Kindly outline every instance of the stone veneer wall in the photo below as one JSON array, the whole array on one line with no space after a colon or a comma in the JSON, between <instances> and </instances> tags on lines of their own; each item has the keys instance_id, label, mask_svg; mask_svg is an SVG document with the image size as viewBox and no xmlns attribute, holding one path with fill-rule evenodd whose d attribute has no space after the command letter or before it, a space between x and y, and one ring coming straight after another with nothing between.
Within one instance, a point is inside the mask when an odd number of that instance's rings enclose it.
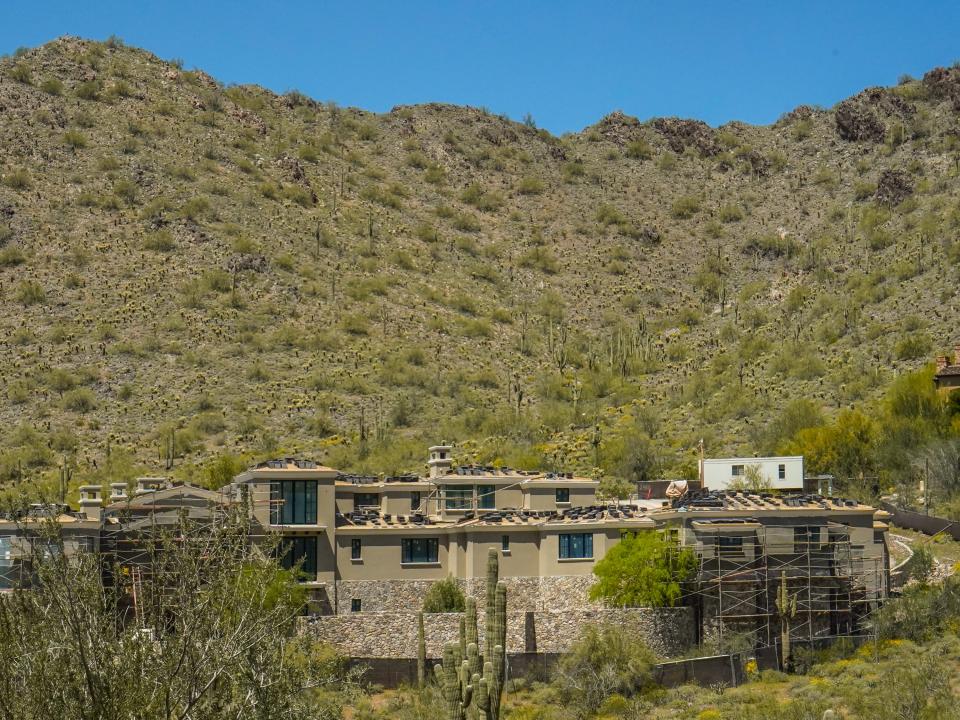
<instances>
[{"instance_id":1,"label":"stone veneer wall","mask_svg":"<svg viewBox=\"0 0 960 720\"><path fill-rule=\"evenodd\" d=\"M591 574L574 576L518 577L503 578L508 590L510 610L543 611L573 610L596 606L588 601L588 590L595 581L595 577ZM372 580L368 581L338 581L336 588L336 605L338 613L350 613L352 599L360 599L362 612L392 612L402 609L420 609L424 595L435 580ZM485 578L456 580L464 593L476 597L481 608L485 597Z\"/></svg>"},{"instance_id":2,"label":"stone veneer wall","mask_svg":"<svg viewBox=\"0 0 960 720\"><path fill-rule=\"evenodd\" d=\"M508 610L507 627L507 653L557 653L566 651L579 635L583 627L590 624L607 623L615 625L631 637L641 639L663 657L678 654L693 644L695 636L693 611L689 608L593 608L561 610ZM301 628L321 641L332 645L345 655L356 658L414 658L417 651L417 614L413 612L362 612L353 614L306 618ZM440 658L444 644L457 641L459 632L459 613L425 614L424 627L428 658ZM478 619L479 637L484 637L482 607Z\"/></svg>"}]
</instances>

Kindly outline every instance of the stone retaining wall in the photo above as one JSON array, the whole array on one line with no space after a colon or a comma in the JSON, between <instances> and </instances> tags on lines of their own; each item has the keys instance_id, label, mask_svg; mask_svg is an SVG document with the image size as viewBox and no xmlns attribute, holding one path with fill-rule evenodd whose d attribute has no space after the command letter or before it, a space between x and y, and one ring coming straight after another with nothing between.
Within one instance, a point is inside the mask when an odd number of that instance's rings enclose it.
<instances>
[{"instance_id":1,"label":"stone retaining wall","mask_svg":"<svg viewBox=\"0 0 960 720\"><path fill-rule=\"evenodd\" d=\"M516 577L502 578L507 586L512 610L540 611L547 610L568 610L592 606L588 599L588 590L595 581L593 574L576 576ZM337 598L336 607L339 614L350 613L353 599L361 600L362 612L392 612L400 609L421 608L425 593L437 580L371 580L367 581L338 581L336 591ZM458 578L458 584L464 593L478 599L478 605L482 605L485 594L485 578L464 580Z\"/></svg>"},{"instance_id":2,"label":"stone retaining wall","mask_svg":"<svg viewBox=\"0 0 960 720\"><path fill-rule=\"evenodd\" d=\"M667 656L682 652L694 643L695 634L693 614L691 608L612 608L590 607L564 610L510 610L507 615L507 654L536 653L559 653L568 650L585 625L607 623L620 627L625 634L643 640L660 655ZM305 618L302 630L331 645L348 657L403 658L417 657L417 614L413 612L362 612L343 615ZM444 644L457 641L459 634L459 613L425 614L424 623L427 657L440 658ZM484 637L482 607L478 619L479 637Z\"/></svg>"}]
</instances>

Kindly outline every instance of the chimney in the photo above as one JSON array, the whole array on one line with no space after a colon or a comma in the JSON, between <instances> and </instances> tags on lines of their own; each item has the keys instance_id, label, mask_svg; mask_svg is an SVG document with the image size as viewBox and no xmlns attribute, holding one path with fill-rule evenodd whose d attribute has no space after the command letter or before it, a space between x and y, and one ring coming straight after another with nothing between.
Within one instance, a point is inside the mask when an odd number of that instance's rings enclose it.
<instances>
[{"instance_id":1,"label":"chimney","mask_svg":"<svg viewBox=\"0 0 960 720\"><path fill-rule=\"evenodd\" d=\"M80 507L89 520L100 521L102 514L102 488L98 485L84 485L79 488L80 496Z\"/></svg>"},{"instance_id":2,"label":"chimney","mask_svg":"<svg viewBox=\"0 0 960 720\"><path fill-rule=\"evenodd\" d=\"M110 484L111 490L111 496L110 498L111 502L120 502L128 499L126 483L120 482L116 482Z\"/></svg>"},{"instance_id":3,"label":"chimney","mask_svg":"<svg viewBox=\"0 0 960 720\"><path fill-rule=\"evenodd\" d=\"M429 477L432 479L449 473L452 466L452 460L451 455L452 447L448 445L444 444L440 445L429 447L429 458L428 463L429 471Z\"/></svg>"},{"instance_id":4,"label":"chimney","mask_svg":"<svg viewBox=\"0 0 960 720\"><path fill-rule=\"evenodd\" d=\"M960 365L960 344L954 345L954 364Z\"/></svg>"},{"instance_id":5,"label":"chimney","mask_svg":"<svg viewBox=\"0 0 960 720\"><path fill-rule=\"evenodd\" d=\"M947 356L937 356L936 361L936 368L937 372L944 370L948 364L948 360Z\"/></svg>"}]
</instances>

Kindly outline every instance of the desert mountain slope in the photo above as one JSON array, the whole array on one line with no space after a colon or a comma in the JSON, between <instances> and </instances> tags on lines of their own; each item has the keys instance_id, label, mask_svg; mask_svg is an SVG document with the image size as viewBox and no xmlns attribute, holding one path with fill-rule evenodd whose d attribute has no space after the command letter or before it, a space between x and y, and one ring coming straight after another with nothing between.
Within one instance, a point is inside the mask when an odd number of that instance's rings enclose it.
<instances>
[{"instance_id":1,"label":"desert mountain slope","mask_svg":"<svg viewBox=\"0 0 960 720\"><path fill-rule=\"evenodd\" d=\"M0 61L0 423L0 483L50 472L63 456L83 470L119 454L157 469L173 434L178 465L190 468L219 453L302 452L351 469L392 472L420 468L428 441L457 440L472 459L523 466L545 462L567 469L621 468L625 444L648 437L667 473L683 471L701 437L712 454L765 449L776 441L767 429L790 399L810 396L828 411L873 400L894 374L922 364L956 337L960 217L960 69L938 69L892 88L870 89L828 110L799 107L770 127L663 119L643 123L615 111L583 132L559 138L474 108L433 105L398 107L383 116L247 86L223 87L200 71L186 71L133 47L64 38Z\"/></svg>"}]
</instances>

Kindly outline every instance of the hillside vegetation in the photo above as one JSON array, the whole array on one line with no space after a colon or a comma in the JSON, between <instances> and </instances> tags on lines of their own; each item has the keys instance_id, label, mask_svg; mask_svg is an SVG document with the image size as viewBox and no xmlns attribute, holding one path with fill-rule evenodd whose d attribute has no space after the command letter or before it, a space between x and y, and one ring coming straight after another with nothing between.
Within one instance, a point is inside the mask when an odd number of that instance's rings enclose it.
<instances>
[{"instance_id":1,"label":"hillside vegetation","mask_svg":"<svg viewBox=\"0 0 960 720\"><path fill-rule=\"evenodd\" d=\"M616 111L579 133L559 137L476 108L437 105L403 106L381 115L251 86L230 86L112 39L105 43L63 38L0 60L0 423L0 483L51 478L65 461L77 478L162 470L172 440L176 472L216 484L244 457L285 451L304 453L343 469L386 473L421 469L429 442L456 441L462 458L521 467L545 466L618 476L690 475L701 437L710 455L771 450L784 443L782 411L801 396L826 415L875 402L896 375L924 364L955 341L960 219L960 69L938 69L894 87L869 89L829 110L800 106L769 127L731 123L720 128L672 118L641 122Z\"/></svg>"}]
</instances>

